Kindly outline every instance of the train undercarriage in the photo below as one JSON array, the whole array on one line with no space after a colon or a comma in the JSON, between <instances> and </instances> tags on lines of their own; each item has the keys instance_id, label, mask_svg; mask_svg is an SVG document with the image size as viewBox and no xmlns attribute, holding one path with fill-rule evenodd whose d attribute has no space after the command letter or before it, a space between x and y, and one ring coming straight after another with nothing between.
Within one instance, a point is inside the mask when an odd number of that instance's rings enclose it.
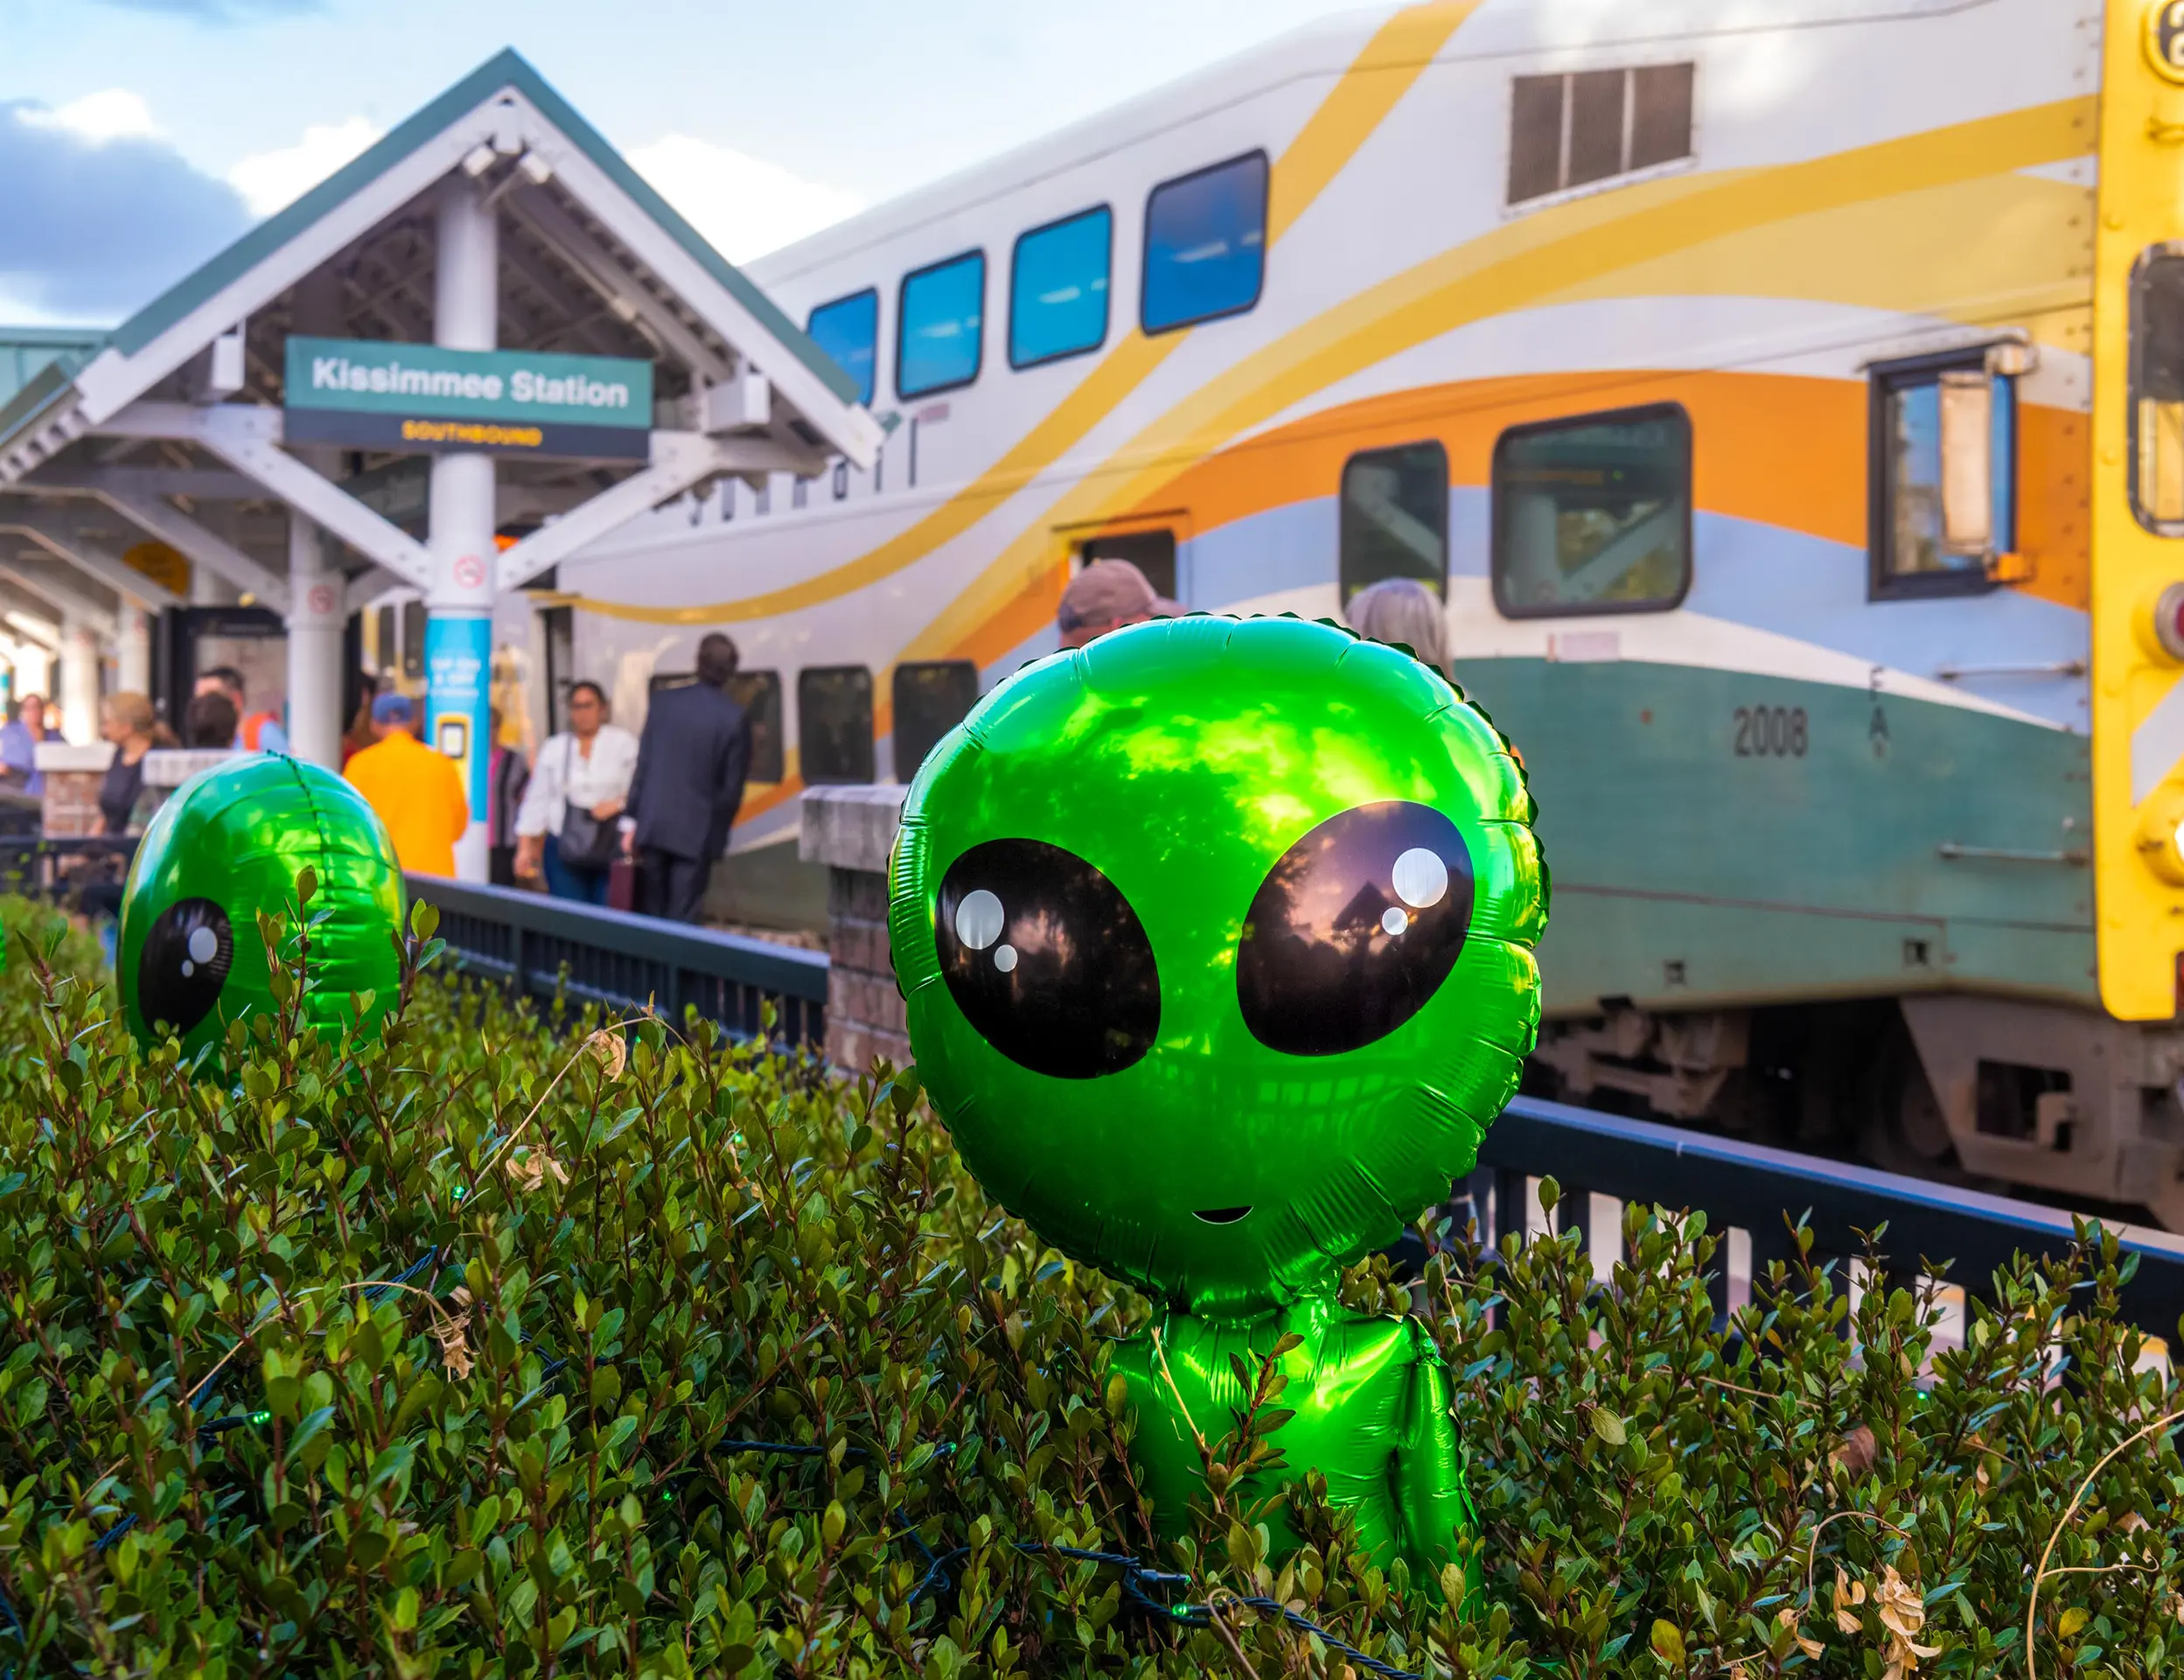
<instances>
[{"instance_id":1,"label":"train undercarriage","mask_svg":"<svg viewBox=\"0 0 2184 1680\"><path fill-rule=\"evenodd\" d=\"M1546 1021L1526 1077L1526 1090L1629 1115L1706 1127L1781 1147L1851 1154L1886 1169L2104 1210L2136 1208L2168 1230L2184 1230L2184 1031L2170 1023L2136 1025L2064 1005L1970 995L1920 995L1726 1010L1661 1014L1608 1000L1597 1017Z\"/></svg>"}]
</instances>

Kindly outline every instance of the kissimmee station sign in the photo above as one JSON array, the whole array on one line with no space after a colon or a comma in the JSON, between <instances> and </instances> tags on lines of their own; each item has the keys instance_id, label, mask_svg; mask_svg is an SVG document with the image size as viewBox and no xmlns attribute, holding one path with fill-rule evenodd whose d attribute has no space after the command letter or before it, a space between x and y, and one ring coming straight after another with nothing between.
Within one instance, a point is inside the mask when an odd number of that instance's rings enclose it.
<instances>
[{"instance_id":1,"label":"kissimmee station sign","mask_svg":"<svg viewBox=\"0 0 2184 1680\"><path fill-rule=\"evenodd\" d=\"M286 618L290 739L300 756L330 766L339 763L344 629L357 609L397 586L425 596L428 739L463 762L474 826L457 853L458 873L482 880L493 602L630 519L715 478L870 467L883 435L848 376L697 233L520 56L502 52L333 175L91 345L71 349L0 406L0 524L30 533L77 570L89 608L125 598L164 607L173 599L118 558L155 541ZM385 484L419 457L428 478L422 540L386 516ZM247 96L248 66L236 63L236 96Z\"/></svg>"},{"instance_id":2,"label":"kissimmee station sign","mask_svg":"<svg viewBox=\"0 0 2184 1680\"><path fill-rule=\"evenodd\" d=\"M288 440L411 452L478 451L582 458L644 460L649 454L653 385L650 363L568 354L447 351L424 345L290 338L287 348L285 430Z\"/></svg>"}]
</instances>

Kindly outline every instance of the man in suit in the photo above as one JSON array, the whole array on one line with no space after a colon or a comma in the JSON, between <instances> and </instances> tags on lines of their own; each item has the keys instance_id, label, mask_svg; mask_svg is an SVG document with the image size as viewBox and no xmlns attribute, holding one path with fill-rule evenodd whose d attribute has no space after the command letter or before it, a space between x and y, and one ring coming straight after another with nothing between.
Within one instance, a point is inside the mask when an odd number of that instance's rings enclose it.
<instances>
[{"instance_id":1,"label":"man in suit","mask_svg":"<svg viewBox=\"0 0 2184 1680\"><path fill-rule=\"evenodd\" d=\"M661 692L651 700L626 805L632 821L627 833L642 870L644 910L649 914L694 924L697 919L714 861L723 854L743 797L751 749L750 719L724 689L738 666L738 650L727 636L712 632L698 644L695 684Z\"/></svg>"}]
</instances>

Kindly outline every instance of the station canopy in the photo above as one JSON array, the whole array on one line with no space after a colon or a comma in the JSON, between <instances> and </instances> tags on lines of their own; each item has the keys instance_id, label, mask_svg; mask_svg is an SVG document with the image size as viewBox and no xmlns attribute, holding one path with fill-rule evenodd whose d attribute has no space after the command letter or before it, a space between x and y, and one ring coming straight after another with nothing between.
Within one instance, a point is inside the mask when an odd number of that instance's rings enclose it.
<instances>
[{"instance_id":1,"label":"station canopy","mask_svg":"<svg viewBox=\"0 0 2184 1680\"><path fill-rule=\"evenodd\" d=\"M883 436L847 375L683 220L517 53L506 51L108 334L65 345L0 404L0 611L31 596L80 614L176 604L187 595L183 561L222 578L245 598L290 610L291 510L340 540L325 547L345 610L397 583L432 587L423 533L427 460L397 443L371 438L332 447L290 436L289 339L365 340L383 354L435 344L439 196L456 180L491 209L496 234L498 349L534 354L550 373L563 355L627 359L649 367L650 421L618 450L497 452L495 522L504 544L490 581L497 591L518 587L620 522L720 476L822 472L832 457L869 466Z\"/></svg>"}]
</instances>

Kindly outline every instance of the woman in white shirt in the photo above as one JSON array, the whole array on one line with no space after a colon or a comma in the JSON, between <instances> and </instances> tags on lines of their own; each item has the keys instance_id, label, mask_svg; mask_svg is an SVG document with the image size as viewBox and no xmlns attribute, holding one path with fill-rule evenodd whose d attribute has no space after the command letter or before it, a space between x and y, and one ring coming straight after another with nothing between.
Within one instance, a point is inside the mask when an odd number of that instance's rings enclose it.
<instances>
[{"instance_id":1,"label":"woman in white shirt","mask_svg":"<svg viewBox=\"0 0 2184 1680\"><path fill-rule=\"evenodd\" d=\"M608 701L599 685L584 680L573 684L568 699L569 730L551 736L538 753L516 820L516 874L521 879L535 879L542 869L552 896L605 905L611 863L619 849L619 823L635 769L638 743L632 733L610 724Z\"/></svg>"}]
</instances>

